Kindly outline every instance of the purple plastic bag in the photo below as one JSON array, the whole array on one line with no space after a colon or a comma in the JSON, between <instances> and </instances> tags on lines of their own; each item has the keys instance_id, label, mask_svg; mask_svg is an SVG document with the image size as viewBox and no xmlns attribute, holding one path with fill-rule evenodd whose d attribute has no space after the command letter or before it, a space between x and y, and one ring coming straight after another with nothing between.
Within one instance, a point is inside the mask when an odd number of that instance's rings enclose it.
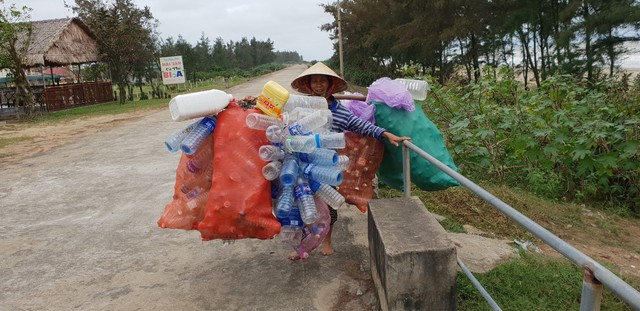
<instances>
[{"instance_id":1,"label":"purple plastic bag","mask_svg":"<svg viewBox=\"0 0 640 311\"><path fill-rule=\"evenodd\" d=\"M375 124L375 105L370 105L365 102L357 100L341 100L340 103L346 108L352 112L353 114L361 119L371 122L373 124ZM357 93L352 94L355 95L361 95L363 94Z\"/></svg>"},{"instance_id":2,"label":"purple plastic bag","mask_svg":"<svg viewBox=\"0 0 640 311\"><path fill-rule=\"evenodd\" d=\"M387 106L398 109L403 109L410 112L415 111L415 105L411 94L403 83L398 81L395 81L387 77L384 77L377 80L371 84L368 89L367 103L371 103L373 101L385 103Z\"/></svg>"}]
</instances>

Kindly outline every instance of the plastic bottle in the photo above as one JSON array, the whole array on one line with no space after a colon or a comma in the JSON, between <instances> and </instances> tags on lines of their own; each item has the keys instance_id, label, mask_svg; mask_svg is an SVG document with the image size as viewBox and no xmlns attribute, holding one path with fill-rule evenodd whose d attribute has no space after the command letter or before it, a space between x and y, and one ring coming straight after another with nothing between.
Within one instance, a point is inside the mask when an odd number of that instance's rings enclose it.
<instances>
[{"instance_id":1,"label":"plastic bottle","mask_svg":"<svg viewBox=\"0 0 640 311\"><path fill-rule=\"evenodd\" d=\"M312 192L306 178L298 177L296 185L294 189L295 195L295 199L298 204L300 210L301 218L305 224L311 224L315 223L318 219L317 211Z\"/></svg>"},{"instance_id":2,"label":"plastic bottle","mask_svg":"<svg viewBox=\"0 0 640 311\"><path fill-rule=\"evenodd\" d=\"M282 163L279 161L273 161L265 165L262 169L262 173L266 180L272 181L278 178L282 167Z\"/></svg>"},{"instance_id":3,"label":"plastic bottle","mask_svg":"<svg viewBox=\"0 0 640 311\"><path fill-rule=\"evenodd\" d=\"M319 128L328 123L329 119L326 112L327 110L318 110L310 115L303 118L289 125L288 128L289 134L294 135L306 135L310 134L315 130Z\"/></svg>"},{"instance_id":4,"label":"plastic bottle","mask_svg":"<svg viewBox=\"0 0 640 311\"><path fill-rule=\"evenodd\" d=\"M282 143L283 139L283 133L284 133L281 126L277 125L270 125L270 126L266 128L265 133L268 140L273 143Z\"/></svg>"},{"instance_id":5,"label":"plastic bottle","mask_svg":"<svg viewBox=\"0 0 640 311\"><path fill-rule=\"evenodd\" d=\"M297 161L294 156L290 155L285 158L281 171L280 176L280 181L283 186L294 186L295 183L298 176L299 166Z\"/></svg>"},{"instance_id":6,"label":"plastic bottle","mask_svg":"<svg viewBox=\"0 0 640 311\"><path fill-rule=\"evenodd\" d=\"M277 219L283 219L289 217L292 206L294 202L294 194L293 192L294 186L291 185L287 186L283 186L282 191L278 198L276 202L275 215Z\"/></svg>"},{"instance_id":7,"label":"plastic bottle","mask_svg":"<svg viewBox=\"0 0 640 311\"><path fill-rule=\"evenodd\" d=\"M192 210L199 206L203 208L208 199L210 193L209 191L205 191L197 196L197 197L191 199L187 201L186 206L189 210Z\"/></svg>"},{"instance_id":8,"label":"plastic bottle","mask_svg":"<svg viewBox=\"0 0 640 311\"><path fill-rule=\"evenodd\" d=\"M333 166L337 165L339 157L337 152L334 150L325 149L321 148L320 149L316 148L313 152L309 153L302 153L298 154L300 160L305 162L314 164L318 165Z\"/></svg>"},{"instance_id":9,"label":"plastic bottle","mask_svg":"<svg viewBox=\"0 0 640 311\"><path fill-rule=\"evenodd\" d=\"M278 125L283 128L282 120L278 118L270 116L257 113L248 114L245 120L246 123L249 128L259 130L266 130L266 128L272 125Z\"/></svg>"},{"instance_id":10,"label":"plastic bottle","mask_svg":"<svg viewBox=\"0 0 640 311\"><path fill-rule=\"evenodd\" d=\"M186 165L188 170L192 173L197 173L208 165L212 165L213 146L210 148L206 148L195 153L195 155L188 161Z\"/></svg>"},{"instance_id":11,"label":"plastic bottle","mask_svg":"<svg viewBox=\"0 0 640 311\"><path fill-rule=\"evenodd\" d=\"M316 142L313 136L290 136L284 141L283 145L286 151L288 152L309 153L313 152L316 148Z\"/></svg>"},{"instance_id":12,"label":"plastic bottle","mask_svg":"<svg viewBox=\"0 0 640 311\"><path fill-rule=\"evenodd\" d=\"M332 187L326 184L322 184L318 182L314 181L310 181L310 186L315 195L326 203L330 206L336 209L340 207L345 202L345 198L338 191Z\"/></svg>"},{"instance_id":13,"label":"plastic bottle","mask_svg":"<svg viewBox=\"0 0 640 311\"><path fill-rule=\"evenodd\" d=\"M169 104L169 108L173 121L179 121L212 115L214 115L223 110L233 99L232 95L220 90L213 89L211 90L179 95L172 98Z\"/></svg>"},{"instance_id":14,"label":"plastic bottle","mask_svg":"<svg viewBox=\"0 0 640 311\"><path fill-rule=\"evenodd\" d=\"M194 153L199 148L209 135L213 132L216 125L217 119L217 115L212 117L204 117L197 125L187 136L180 145L180 149L186 154L190 155Z\"/></svg>"},{"instance_id":15,"label":"plastic bottle","mask_svg":"<svg viewBox=\"0 0 640 311\"><path fill-rule=\"evenodd\" d=\"M290 112L299 107L303 108L324 109L328 109L328 105L327 101L324 97L318 96L307 96L294 94L290 94L290 95L284 107L284 111Z\"/></svg>"},{"instance_id":16,"label":"plastic bottle","mask_svg":"<svg viewBox=\"0 0 640 311\"><path fill-rule=\"evenodd\" d=\"M313 164L303 163L300 167L300 174L305 178L311 179L320 183L328 184L333 186L337 186L341 183L343 179L343 175L341 171L337 167L321 166Z\"/></svg>"},{"instance_id":17,"label":"plastic bottle","mask_svg":"<svg viewBox=\"0 0 640 311\"><path fill-rule=\"evenodd\" d=\"M258 150L259 157L264 161L268 161L266 162L280 160L285 158L285 152L280 147L272 145L262 145Z\"/></svg>"},{"instance_id":18,"label":"plastic bottle","mask_svg":"<svg viewBox=\"0 0 640 311\"><path fill-rule=\"evenodd\" d=\"M264 86L261 92L256 101L256 107L262 111L268 116L277 117L281 114L283 108L288 100L290 96L288 91L283 87L273 81L268 81Z\"/></svg>"},{"instance_id":19,"label":"plastic bottle","mask_svg":"<svg viewBox=\"0 0 640 311\"><path fill-rule=\"evenodd\" d=\"M341 171L345 171L349 169L350 165L350 160L348 156L346 155L339 155L338 160L338 166Z\"/></svg>"},{"instance_id":20,"label":"plastic bottle","mask_svg":"<svg viewBox=\"0 0 640 311\"><path fill-rule=\"evenodd\" d=\"M413 99L416 100L422 101L426 99L427 92L429 88L428 84L425 80L402 79L395 79L395 80L403 83L411 94Z\"/></svg>"},{"instance_id":21,"label":"plastic bottle","mask_svg":"<svg viewBox=\"0 0 640 311\"><path fill-rule=\"evenodd\" d=\"M342 149L346 147L346 142L344 133L321 133L319 134L315 134L315 138L320 148L337 149Z\"/></svg>"},{"instance_id":22,"label":"plastic bottle","mask_svg":"<svg viewBox=\"0 0 640 311\"><path fill-rule=\"evenodd\" d=\"M176 132L170 136L165 140L165 144L169 151L173 153L179 151L180 149L180 144L192 130L196 127L199 122L200 121L197 121L190 124L186 127L180 131Z\"/></svg>"}]
</instances>

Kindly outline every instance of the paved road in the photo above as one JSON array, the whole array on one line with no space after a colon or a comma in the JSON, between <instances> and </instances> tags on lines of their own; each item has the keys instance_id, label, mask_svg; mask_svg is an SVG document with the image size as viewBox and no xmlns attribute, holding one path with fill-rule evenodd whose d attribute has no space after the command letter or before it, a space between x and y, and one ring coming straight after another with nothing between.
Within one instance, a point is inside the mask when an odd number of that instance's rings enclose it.
<instances>
[{"instance_id":1,"label":"paved road","mask_svg":"<svg viewBox=\"0 0 640 311\"><path fill-rule=\"evenodd\" d=\"M162 111L117 127L111 128L22 161L17 165L0 167L0 310L352 310L374 310L377 303L370 276L366 230L366 217L353 207L343 208L334 235L336 254L325 258L316 252L305 262L290 262L286 257L289 247L275 240L240 240L228 245L218 241L201 242L198 232L157 228L156 222L172 195L174 178L179 155L169 154L163 144L164 138L185 126L188 122L172 122L168 111ZM228 90L237 98L258 94L269 79L286 87L306 67L294 66L280 72L268 75Z\"/></svg>"}]
</instances>

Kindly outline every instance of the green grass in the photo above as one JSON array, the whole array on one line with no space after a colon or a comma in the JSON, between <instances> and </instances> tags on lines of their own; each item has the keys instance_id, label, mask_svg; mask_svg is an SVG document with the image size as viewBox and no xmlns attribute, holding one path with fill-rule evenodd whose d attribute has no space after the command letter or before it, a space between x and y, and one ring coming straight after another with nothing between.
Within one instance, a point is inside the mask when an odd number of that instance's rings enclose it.
<instances>
[{"instance_id":1,"label":"green grass","mask_svg":"<svg viewBox=\"0 0 640 311\"><path fill-rule=\"evenodd\" d=\"M30 122L36 124L62 122L80 118L101 116L104 115L111 115L124 114L147 109L159 109L168 107L169 98L163 98L159 99L155 99L126 101L123 105L118 102L111 102L68 109L49 113L33 118ZM198 87L194 87L182 93L190 93L212 89L220 89L224 90L224 85L216 84L206 84L200 83ZM245 79L236 79L230 83L230 86L237 85L247 80ZM139 89L135 88L134 94L139 93ZM172 97L181 93L173 93Z\"/></svg>"},{"instance_id":2,"label":"green grass","mask_svg":"<svg viewBox=\"0 0 640 311\"><path fill-rule=\"evenodd\" d=\"M25 136L18 136L20 137L6 138L0 138L0 148L2 148L8 145L15 143L29 140L33 139L33 137Z\"/></svg>"},{"instance_id":3,"label":"green grass","mask_svg":"<svg viewBox=\"0 0 640 311\"><path fill-rule=\"evenodd\" d=\"M521 253L521 258L502 264L486 274L475 274L475 276L500 307L504 310L578 310L580 306L583 274L582 270L566 260L545 257L538 255ZM458 300L458 310L491 310L491 308L464 273L459 273L457 280ZM603 310L632 310L629 306L604 287L602 302Z\"/></svg>"},{"instance_id":4,"label":"green grass","mask_svg":"<svg viewBox=\"0 0 640 311\"><path fill-rule=\"evenodd\" d=\"M566 259L560 259L534 254L521 253L521 258L502 264L485 274L475 274L481 283L503 310L579 310L583 275L582 270ZM640 254L640 247L630 239L624 237L624 223L617 214L597 206L587 206L570 203L546 200L528 192L504 186L482 183L482 187L534 221L553 232L552 228L570 228L591 234L594 245L612 245ZM544 243L462 186L441 191L429 192L418 189L413 184L411 194L420 198L429 211L447 218L439 223L449 232L464 232L462 225L468 224L501 238L510 239L530 240L538 246ZM492 310L488 304L462 272L457 278L458 310ZM602 302L603 310L632 310L626 304L605 288ZM380 196L384 198L401 197L403 191L390 188L380 182ZM603 218L592 218L585 224L582 218L587 208L594 213L600 213ZM623 277L623 280L635 288L640 288L640 279ZM604 265L615 274L620 275L618 267Z\"/></svg>"},{"instance_id":5,"label":"green grass","mask_svg":"<svg viewBox=\"0 0 640 311\"><path fill-rule=\"evenodd\" d=\"M113 115L129 113L145 109L150 109L164 107L168 106L169 99L150 99L152 100L134 101L129 101L124 104L120 104L116 102L109 102L95 105L85 106L59 111L54 112L36 117L31 122L36 124L41 123L49 123L62 122L80 118L101 116L102 115Z\"/></svg>"}]
</instances>

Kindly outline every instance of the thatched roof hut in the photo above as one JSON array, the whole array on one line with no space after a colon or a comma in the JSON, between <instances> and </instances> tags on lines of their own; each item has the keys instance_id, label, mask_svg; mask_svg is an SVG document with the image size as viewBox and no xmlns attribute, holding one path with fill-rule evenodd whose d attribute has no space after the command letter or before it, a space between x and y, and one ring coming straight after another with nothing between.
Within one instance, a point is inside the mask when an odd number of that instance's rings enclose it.
<instances>
[{"instance_id":1,"label":"thatched roof hut","mask_svg":"<svg viewBox=\"0 0 640 311\"><path fill-rule=\"evenodd\" d=\"M26 67L45 66L56 66L87 63L98 61L99 57L98 46L95 37L86 24L77 18L71 18L55 19L32 22L33 29L29 46L25 61Z\"/></svg>"}]
</instances>

